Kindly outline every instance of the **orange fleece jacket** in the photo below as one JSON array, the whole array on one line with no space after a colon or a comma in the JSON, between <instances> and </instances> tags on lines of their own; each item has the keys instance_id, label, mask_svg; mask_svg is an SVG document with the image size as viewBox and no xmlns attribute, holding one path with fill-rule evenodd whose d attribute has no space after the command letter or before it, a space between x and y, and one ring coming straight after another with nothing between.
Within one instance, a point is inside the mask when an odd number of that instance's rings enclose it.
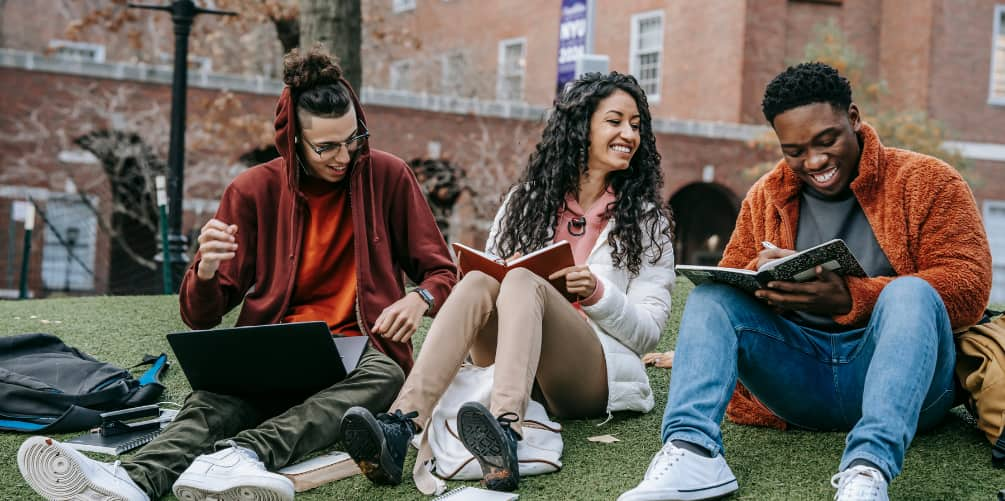
<instances>
[{"instance_id":1,"label":"orange fleece jacket","mask_svg":"<svg viewBox=\"0 0 1005 501\"><path fill-rule=\"evenodd\" d=\"M858 175L850 185L881 247L898 276L916 276L927 281L941 296L954 329L971 325L980 319L989 299L992 277L990 249L979 212L970 188L955 169L936 158L905 150L884 147L874 129L864 122L859 134L863 144ZM770 241L782 248L794 249L799 217L801 182L783 160L753 185L743 202L734 231L719 266L755 269L761 241ZM882 288L896 277L850 278L845 279L852 299L852 309L846 314L834 316L834 321L851 329L867 324ZM733 422L785 428L785 424L738 384L726 414Z\"/></svg>"}]
</instances>

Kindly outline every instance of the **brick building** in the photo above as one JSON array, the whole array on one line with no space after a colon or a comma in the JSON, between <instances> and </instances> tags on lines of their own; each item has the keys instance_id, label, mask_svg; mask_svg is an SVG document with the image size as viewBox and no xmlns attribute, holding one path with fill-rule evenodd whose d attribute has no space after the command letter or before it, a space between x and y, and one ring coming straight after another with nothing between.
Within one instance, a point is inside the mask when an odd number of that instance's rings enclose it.
<instances>
[{"instance_id":1,"label":"brick building","mask_svg":"<svg viewBox=\"0 0 1005 501\"><path fill-rule=\"evenodd\" d=\"M649 93L666 180L664 194L678 212L678 261L714 261L731 232L739 201L754 180L749 167L779 157L777 150L752 146L767 131L759 107L764 85L787 64L801 60L817 25L833 20L862 59L867 80L884 82L888 90L869 113L910 109L923 111L946 124L951 146L969 160L976 195L991 236L996 265L996 302L1005 301L1005 64L1005 3L994 0L637 0L591 0L592 53L606 56L608 69L636 74ZM520 0L364 0L363 95L374 145L404 158L443 157L463 167L478 196L461 202L451 237L479 245L484 235L485 216L533 147L541 128L541 118L555 95L563 2ZM93 84L95 93L127 90L136 96L162 103L168 114L170 74L150 52L170 50L170 22L143 20L150 42L141 50L127 48L112 35L90 34L84 43L62 41L52 17L35 15L39 3L15 0L0 4L0 84L5 90L0 106L21 116L62 99L68 107L81 98L65 90ZM267 28L235 34L233 25L202 19L193 48L189 111L195 114L213 96L227 90L267 124L280 84L275 79L281 48ZM81 176L102 177L102 170L65 136L48 152L10 139L26 122L7 118L0 122L0 143L7 151L0 180L0 216L11 242L0 249L0 289L10 288L19 258L20 222L11 221L12 200L24 200L26 192L57 207L71 184L82 186ZM240 158L256 149L251 142L229 143L190 152L186 176L186 227L195 228L210 215L222 186L240 167ZM32 290L38 295L58 289L57 279L45 279L46 266L58 273L68 256L38 231L37 246L54 257L34 255ZM92 246L95 257L90 290L106 292L108 262L101 264L102 244L98 236ZM67 23L85 7L52 0ZM214 50L213 41L234 39L245 44L227 43ZM225 35L198 41L198 32Z\"/></svg>"}]
</instances>

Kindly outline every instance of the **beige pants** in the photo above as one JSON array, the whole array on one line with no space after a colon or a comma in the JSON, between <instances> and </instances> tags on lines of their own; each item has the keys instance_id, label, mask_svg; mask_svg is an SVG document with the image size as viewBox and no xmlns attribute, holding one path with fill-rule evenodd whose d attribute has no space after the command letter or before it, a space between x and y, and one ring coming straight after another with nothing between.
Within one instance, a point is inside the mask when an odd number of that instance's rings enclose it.
<instances>
[{"instance_id":1,"label":"beige pants","mask_svg":"<svg viewBox=\"0 0 1005 501\"><path fill-rule=\"evenodd\" d=\"M469 353L477 366L495 365L490 411L496 416L511 412L523 418L535 379L548 410L559 416L573 418L599 416L605 413L608 395L605 357L597 336L582 315L547 281L524 269L518 268L509 272L501 283L481 272L469 272L456 286L431 325L415 365L391 409L418 413L417 424L424 428L433 409ZM513 430L520 433L520 423L513 423Z\"/></svg>"}]
</instances>

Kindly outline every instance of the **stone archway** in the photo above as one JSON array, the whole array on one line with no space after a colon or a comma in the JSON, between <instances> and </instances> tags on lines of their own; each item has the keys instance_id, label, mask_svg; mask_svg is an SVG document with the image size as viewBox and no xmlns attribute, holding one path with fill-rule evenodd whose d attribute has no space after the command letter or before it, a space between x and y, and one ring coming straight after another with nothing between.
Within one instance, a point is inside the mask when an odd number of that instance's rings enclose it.
<instances>
[{"instance_id":1,"label":"stone archway","mask_svg":"<svg viewBox=\"0 0 1005 501\"><path fill-rule=\"evenodd\" d=\"M677 264L716 265L721 257L723 249L731 236L739 209L739 199L727 188L719 184L697 182L683 187L672 196L669 202L674 212L676 222L675 241L675 259Z\"/></svg>"}]
</instances>

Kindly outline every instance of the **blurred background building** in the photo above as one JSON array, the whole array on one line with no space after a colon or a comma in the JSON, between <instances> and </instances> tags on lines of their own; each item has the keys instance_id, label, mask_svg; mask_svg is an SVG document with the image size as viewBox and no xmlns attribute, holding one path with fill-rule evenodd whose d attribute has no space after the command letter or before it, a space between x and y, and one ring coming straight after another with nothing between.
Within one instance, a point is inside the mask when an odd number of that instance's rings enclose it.
<instances>
[{"instance_id":1,"label":"blurred background building","mask_svg":"<svg viewBox=\"0 0 1005 501\"><path fill-rule=\"evenodd\" d=\"M729 238L741 200L752 183L781 157L759 108L765 84L788 65L815 58L836 66L853 81L856 101L887 143L936 155L957 167L972 185L991 240L996 267L994 301L1005 302L1005 0L362 0L362 89L373 145L409 160L433 197L443 198L437 213L448 239L480 245L504 190L515 179L540 135L545 114L562 83L584 67L634 73L648 93L666 181L663 194L678 216L676 248L679 263L715 263ZM169 16L127 10L119 0L0 0L0 149L0 288L8 297L17 286L25 205L30 196L46 219L36 222L29 283L33 295L156 292L156 211L151 208L152 174L165 171L173 40ZM193 233L213 214L223 187L242 169L273 157L271 121L283 53L297 44L298 3L294 0L206 0L203 6L241 11L237 19L197 18L191 38L184 227Z\"/></svg>"}]
</instances>

